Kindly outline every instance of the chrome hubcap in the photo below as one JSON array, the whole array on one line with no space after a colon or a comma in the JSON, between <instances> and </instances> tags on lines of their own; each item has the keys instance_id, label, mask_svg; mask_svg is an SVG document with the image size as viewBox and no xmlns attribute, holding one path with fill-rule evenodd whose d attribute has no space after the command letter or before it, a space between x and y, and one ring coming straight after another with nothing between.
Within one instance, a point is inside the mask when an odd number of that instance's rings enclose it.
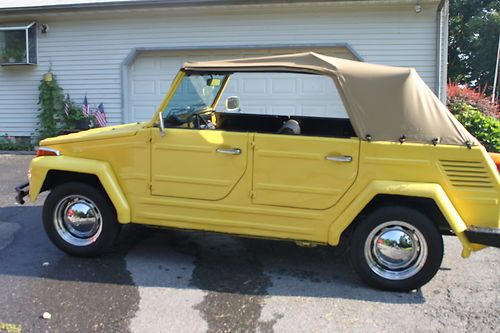
<instances>
[{"instance_id":1,"label":"chrome hubcap","mask_svg":"<svg viewBox=\"0 0 500 333\"><path fill-rule=\"evenodd\" d=\"M384 278L392 280L403 280L415 275L421 270L427 259L427 245L421 232L408 223L401 221L391 221L383 223L375 228L367 237L364 249L366 259L371 270L378 275Z\"/></svg>"},{"instance_id":2,"label":"chrome hubcap","mask_svg":"<svg viewBox=\"0 0 500 333\"><path fill-rule=\"evenodd\" d=\"M57 232L62 239L74 246L86 246L96 241L102 230L102 216L97 206L89 199L80 195L71 195L60 200L56 207L54 215L54 224Z\"/></svg>"}]
</instances>

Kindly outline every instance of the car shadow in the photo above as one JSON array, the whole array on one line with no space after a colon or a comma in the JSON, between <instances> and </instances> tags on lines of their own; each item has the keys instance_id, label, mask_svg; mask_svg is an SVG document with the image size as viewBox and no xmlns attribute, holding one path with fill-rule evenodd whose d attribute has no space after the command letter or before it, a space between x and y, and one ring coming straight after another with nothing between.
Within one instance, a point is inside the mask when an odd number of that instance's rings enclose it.
<instances>
[{"instance_id":1,"label":"car shadow","mask_svg":"<svg viewBox=\"0 0 500 333\"><path fill-rule=\"evenodd\" d=\"M366 287L351 269L345 249L320 246L313 248L303 248L289 242L245 238L202 232L177 231L132 225L125 225L116 244L110 253L98 258L79 258L66 255L54 247L45 235L41 221L41 206L12 206L0 208L0 222L20 225L7 246L0 251L0 275L8 276L31 277L63 281L165 288L190 288L217 293L264 296L271 295L352 299L356 300L400 304L420 304L426 302L421 290L408 293L386 292Z\"/></svg>"}]
</instances>

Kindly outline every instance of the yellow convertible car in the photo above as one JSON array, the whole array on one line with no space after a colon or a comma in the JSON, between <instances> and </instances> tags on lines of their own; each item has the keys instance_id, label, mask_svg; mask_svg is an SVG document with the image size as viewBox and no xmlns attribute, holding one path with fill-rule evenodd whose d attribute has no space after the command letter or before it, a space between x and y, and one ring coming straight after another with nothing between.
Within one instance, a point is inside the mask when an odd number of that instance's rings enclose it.
<instances>
[{"instance_id":1,"label":"yellow convertible car","mask_svg":"<svg viewBox=\"0 0 500 333\"><path fill-rule=\"evenodd\" d=\"M413 69L383 66L334 58L313 52L256 58L188 63L182 67L151 121L89 130L43 140L30 166L30 182L17 187L19 203L27 194L34 202L42 191L50 191L43 208L43 223L48 236L59 249L76 256L95 256L109 249L117 237L121 225L131 223L183 229L211 231L244 236L294 241L303 246L350 244L350 254L353 267L365 282L377 288L401 291L415 289L427 283L438 271L443 257L443 234L456 235L463 246L462 257L488 246L500 246L499 220L500 178L495 162L478 142L447 110Z\"/></svg>"}]
</instances>

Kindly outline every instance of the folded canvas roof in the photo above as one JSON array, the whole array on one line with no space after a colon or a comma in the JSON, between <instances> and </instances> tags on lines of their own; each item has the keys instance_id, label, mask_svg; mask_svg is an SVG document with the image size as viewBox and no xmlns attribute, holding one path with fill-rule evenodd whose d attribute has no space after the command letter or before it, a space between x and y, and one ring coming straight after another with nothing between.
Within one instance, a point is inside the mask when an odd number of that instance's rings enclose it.
<instances>
[{"instance_id":1,"label":"folded canvas roof","mask_svg":"<svg viewBox=\"0 0 500 333\"><path fill-rule=\"evenodd\" d=\"M336 83L355 132L362 139L370 139L376 141L399 141L402 137L406 142L425 143L437 143L455 145L477 145L478 141L458 122L420 77L414 69L379 65L336 58L310 52L266 57L186 63L182 68L187 71L252 72L279 71L317 74L330 76Z\"/></svg>"}]
</instances>

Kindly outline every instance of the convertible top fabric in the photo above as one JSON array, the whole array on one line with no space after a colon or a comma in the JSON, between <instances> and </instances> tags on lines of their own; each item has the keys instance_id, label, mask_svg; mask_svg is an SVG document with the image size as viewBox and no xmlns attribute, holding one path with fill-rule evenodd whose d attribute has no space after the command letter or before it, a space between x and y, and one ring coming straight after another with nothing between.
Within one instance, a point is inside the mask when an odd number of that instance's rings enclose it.
<instances>
[{"instance_id":1,"label":"convertible top fabric","mask_svg":"<svg viewBox=\"0 0 500 333\"><path fill-rule=\"evenodd\" d=\"M232 72L252 72L279 71L317 74L330 76L336 83L355 132L362 139L370 139L376 141L399 141L403 139L407 142L424 143L437 143L456 145L477 145L478 141L458 122L420 77L414 69L379 65L336 58L310 52L264 57L204 62L185 63L183 69L187 71Z\"/></svg>"}]
</instances>

